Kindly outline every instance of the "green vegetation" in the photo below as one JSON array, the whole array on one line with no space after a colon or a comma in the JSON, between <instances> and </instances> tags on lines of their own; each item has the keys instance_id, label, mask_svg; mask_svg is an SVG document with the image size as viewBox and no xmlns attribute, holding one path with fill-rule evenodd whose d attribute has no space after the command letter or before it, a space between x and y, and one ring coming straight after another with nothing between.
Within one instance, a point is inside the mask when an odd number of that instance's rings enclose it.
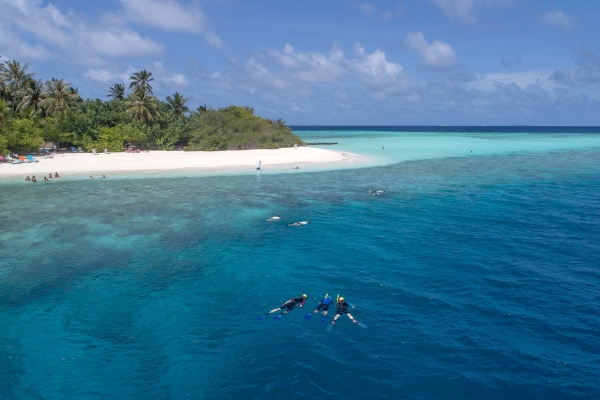
<instances>
[{"instance_id":1,"label":"green vegetation","mask_svg":"<svg viewBox=\"0 0 600 400\"><path fill-rule=\"evenodd\" d=\"M100 99L82 99L77 92L66 80L53 78L45 82L34 79L35 74L29 70L29 65L12 60L0 64L0 154L36 152L41 145L51 142L80 147L86 151L107 149L112 152L122 151L125 145L130 144L146 149L172 150L178 148L189 150L234 150L287 147L304 144L282 120L272 121L254 115L254 110L248 107L232 106L216 110L203 105L191 112L187 105L188 99L178 92L162 101L153 95L152 72L144 70L134 73L130 78L128 94L124 83L117 83L108 89L107 102Z\"/></svg>"}]
</instances>

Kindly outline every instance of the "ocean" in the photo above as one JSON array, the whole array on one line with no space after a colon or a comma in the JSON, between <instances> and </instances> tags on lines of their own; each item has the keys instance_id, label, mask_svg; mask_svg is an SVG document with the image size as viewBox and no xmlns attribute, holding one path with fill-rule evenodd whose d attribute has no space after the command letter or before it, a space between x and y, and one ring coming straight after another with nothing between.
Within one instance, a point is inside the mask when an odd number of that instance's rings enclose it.
<instances>
[{"instance_id":1,"label":"ocean","mask_svg":"<svg viewBox=\"0 0 600 400\"><path fill-rule=\"evenodd\" d=\"M47 183L0 181L0 399L185 399L598 399L600 391L600 128L520 127L292 127L307 142L338 142L325 148L364 155L367 161L348 166L313 166L294 171L252 171L221 175L197 173L109 177L105 180L60 178ZM303 319L326 293L353 303L352 316L369 327L361 330L344 316L327 332L319 315ZM275 321L276 313L260 321L256 317L305 292L308 303ZM307 226L289 227L287 223L309 219ZM279 212L281 222L263 222ZM369 190L384 190L378 197Z\"/></svg>"}]
</instances>

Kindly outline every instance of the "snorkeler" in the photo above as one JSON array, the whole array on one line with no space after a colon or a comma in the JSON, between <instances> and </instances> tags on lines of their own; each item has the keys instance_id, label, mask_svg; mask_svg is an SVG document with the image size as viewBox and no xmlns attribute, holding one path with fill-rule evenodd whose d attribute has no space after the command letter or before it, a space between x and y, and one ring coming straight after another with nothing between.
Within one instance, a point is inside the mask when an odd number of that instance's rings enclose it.
<instances>
[{"instance_id":1,"label":"snorkeler","mask_svg":"<svg viewBox=\"0 0 600 400\"><path fill-rule=\"evenodd\" d=\"M319 311L323 310L321 322L322 326L326 323L329 306L333 301L331 297L327 294L326 294L322 300L319 303L316 309L310 313L306 315L305 315L304 319L308 319L307 320L311 318L313 314L317 314Z\"/></svg>"},{"instance_id":2,"label":"snorkeler","mask_svg":"<svg viewBox=\"0 0 600 400\"><path fill-rule=\"evenodd\" d=\"M338 295L337 302L337 306L336 315L333 320L327 328L327 330L331 330L339 317L344 314L348 316L348 318L354 323L364 328L368 327L366 325L361 323L354 319L354 318L350 313L349 308L354 306L346 302L344 298Z\"/></svg>"},{"instance_id":3,"label":"snorkeler","mask_svg":"<svg viewBox=\"0 0 600 400\"><path fill-rule=\"evenodd\" d=\"M309 224L310 220L309 218L308 220L304 221L300 221L289 224L286 226L301 226Z\"/></svg>"},{"instance_id":4,"label":"snorkeler","mask_svg":"<svg viewBox=\"0 0 600 400\"><path fill-rule=\"evenodd\" d=\"M382 194L386 192L382 190L378 190L376 191L369 191L369 193L374 195L377 196L381 195Z\"/></svg>"},{"instance_id":5,"label":"snorkeler","mask_svg":"<svg viewBox=\"0 0 600 400\"><path fill-rule=\"evenodd\" d=\"M276 215L265 220L265 222L277 221L281 220L280 219L279 213L276 213Z\"/></svg>"},{"instance_id":6,"label":"snorkeler","mask_svg":"<svg viewBox=\"0 0 600 400\"><path fill-rule=\"evenodd\" d=\"M321 310L323 310L322 316L327 316L328 312L329 305L333 302L332 298L327 294L326 294L323 299L319 302L319 304L316 309L311 313L315 314L317 313Z\"/></svg>"},{"instance_id":7,"label":"snorkeler","mask_svg":"<svg viewBox=\"0 0 600 400\"><path fill-rule=\"evenodd\" d=\"M293 310L298 303L302 308L306 300L307 296L306 294L302 294L302 296L297 298L293 298L287 301L279 307L272 310L265 314L258 316L257 319L261 320L265 318L270 314L277 312L281 310L285 310L275 317L274 316L274 320L279 320L283 314L286 314Z\"/></svg>"}]
</instances>

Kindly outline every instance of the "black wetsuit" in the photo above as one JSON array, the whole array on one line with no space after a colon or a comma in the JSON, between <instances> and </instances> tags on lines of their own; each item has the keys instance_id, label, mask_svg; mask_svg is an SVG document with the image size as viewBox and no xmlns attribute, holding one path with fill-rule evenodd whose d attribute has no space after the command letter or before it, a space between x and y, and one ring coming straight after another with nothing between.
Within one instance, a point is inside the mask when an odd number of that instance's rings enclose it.
<instances>
[{"instance_id":1,"label":"black wetsuit","mask_svg":"<svg viewBox=\"0 0 600 400\"><path fill-rule=\"evenodd\" d=\"M336 314L340 315L344 314L348 314L350 312L349 310L350 306L347 302L343 301L345 302L339 303L338 302L337 307Z\"/></svg>"},{"instance_id":2,"label":"black wetsuit","mask_svg":"<svg viewBox=\"0 0 600 400\"><path fill-rule=\"evenodd\" d=\"M305 300L304 299L303 297L298 297L300 298L293 298L289 300L280 307L281 310L286 309L286 311L290 311L298 304L303 304Z\"/></svg>"}]
</instances>

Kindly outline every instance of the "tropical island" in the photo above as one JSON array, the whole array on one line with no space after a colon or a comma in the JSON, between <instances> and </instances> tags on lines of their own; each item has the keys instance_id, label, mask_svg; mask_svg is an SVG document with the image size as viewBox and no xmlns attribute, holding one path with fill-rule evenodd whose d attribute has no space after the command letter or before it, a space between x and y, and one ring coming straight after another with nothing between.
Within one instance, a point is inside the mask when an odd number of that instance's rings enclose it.
<instances>
[{"instance_id":1,"label":"tropical island","mask_svg":"<svg viewBox=\"0 0 600 400\"><path fill-rule=\"evenodd\" d=\"M59 143L66 148L75 147L85 152L90 152L94 149L106 149L111 152L121 152L129 145L148 150L193 150L208 151L262 149L274 149L304 144L281 119L275 121L255 116L253 108L233 105L215 110L204 105L192 111L187 106L188 99L177 92L162 101L153 95L152 72L144 70L132 74L127 90L125 84L117 83L109 89L108 100L94 99L82 99L77 90L65 80L53 78L44 82L29 70L29 65L15 60L10 60L0 64L0 154L37 152L42 145L49 143Z\"/></svg>"},{"instance_id":2,"label":"tropical island","mask_svg":"<svg viewBox=\"0 0 600 400\"><path fill-rule=\"evenodd\" d=\"M254 108L233 105L218 109L203 105L192 111L187 106L188 99L177 92L162 101L153 95L152 72L144 70L131 74L127 89L125 83L117 83L109 89L107 99L83 99L76 88L63 79L52 78L44 82L29 70L29 65L11 59L0 66L0 161L19 163L17 156L27 165L20 169L0 168L0 175L15 175L55 171L79 173L87 172L180 170L194 168L231 168L252 166L262 159L261 163L286 167L300 163L318 163L344 160L345 156L341 153L308 147L281 119L271 120L254 115ZM151 157L144 156L133 159L125 154L134 149L137 154L152 151ZM22 156L43 153L44 157L33 160ZM100 154L112 154L111 158L91 156ZM58 159L53 157L55 153L62 154Z\"/></svg>"}]
</instances>

